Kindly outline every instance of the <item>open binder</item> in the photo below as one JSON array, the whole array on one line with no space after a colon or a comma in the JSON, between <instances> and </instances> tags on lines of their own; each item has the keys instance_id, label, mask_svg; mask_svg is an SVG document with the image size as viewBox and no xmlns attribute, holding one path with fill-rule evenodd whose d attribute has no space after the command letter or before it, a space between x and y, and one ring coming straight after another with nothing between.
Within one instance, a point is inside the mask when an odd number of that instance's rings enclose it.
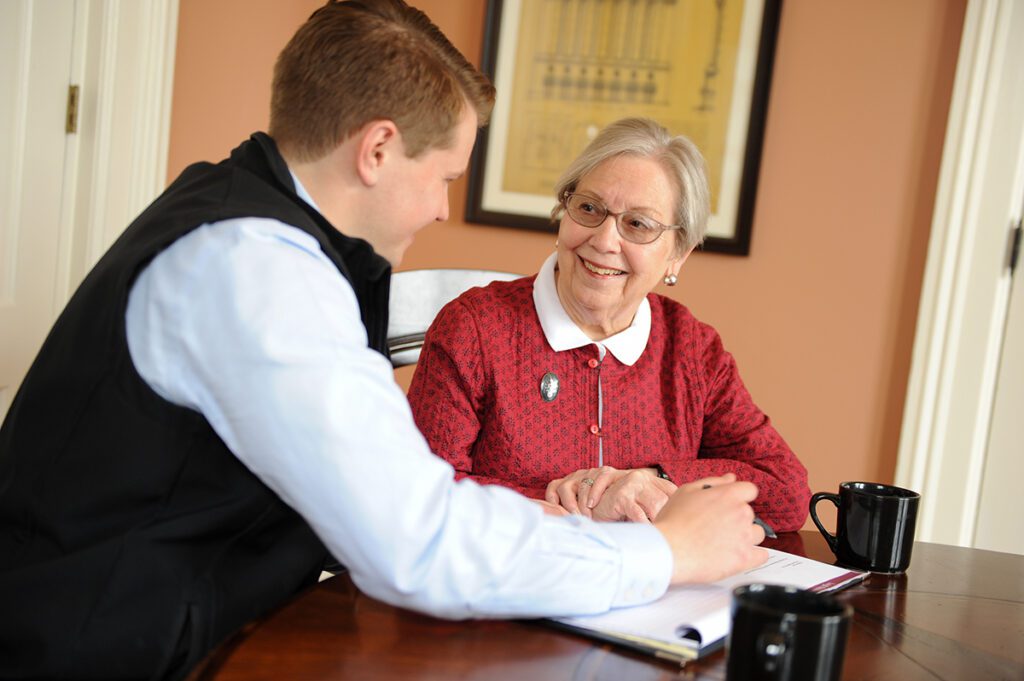
<instances>
[{"instance_id":1,"label":"open binder","mask_svg":"<svg viewBox=\"0 0 1024 681\"><path fill-rule=\"evenodd\" d=\"M616 609L600 615L556 618L545 621L559 628L618 644L662 658L682 663L701 657L722 647L729 632L731 593L735 587L753 583L780 584L824 593L841 589L864 579L869 573L854 571L776 550L768 549L770 555L766 563L753 569L711 584L693 584L670 587L664 596L655 602L635 607Z\"/></svg>"}]
</instances>

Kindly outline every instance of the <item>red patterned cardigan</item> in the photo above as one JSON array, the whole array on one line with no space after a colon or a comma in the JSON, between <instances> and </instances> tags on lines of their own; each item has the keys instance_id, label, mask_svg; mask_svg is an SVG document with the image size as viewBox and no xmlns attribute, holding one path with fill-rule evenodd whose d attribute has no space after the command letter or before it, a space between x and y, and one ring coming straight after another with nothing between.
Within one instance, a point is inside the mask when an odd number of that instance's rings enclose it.
<instances>
[{"instance_id":1,"label":"red patterned cardigan","mask_svg":"<svg viewBox=\"0 0 1024 681\"><path fill-rule=\"evenodd\" d=\"M759 495L753 506L757 514L778 531L799 530L807 516L809 495L806 470L764 414L757 408L740 379L735 362L712 327L697 320L685 307L663 296L650 293L651 331L647 346L634 366L625 366L607 352L603 361L591 367L599 356L596 344L556 353L548 346L533 303L533 277L471 289L443 309L429 331L408 395L416 421L434 452L454 465L458 478L470 476L481 484L498 484L541 499L549 481L598 464L598 438L602 438L604 463L622 469L660 465L674 483L731 472L758 485ZM559 377L559 391L553 402L543 400L539 384L547 371ZM598 430L598 375L603 399L602 427Z\"/></svg>"}]
</instances>

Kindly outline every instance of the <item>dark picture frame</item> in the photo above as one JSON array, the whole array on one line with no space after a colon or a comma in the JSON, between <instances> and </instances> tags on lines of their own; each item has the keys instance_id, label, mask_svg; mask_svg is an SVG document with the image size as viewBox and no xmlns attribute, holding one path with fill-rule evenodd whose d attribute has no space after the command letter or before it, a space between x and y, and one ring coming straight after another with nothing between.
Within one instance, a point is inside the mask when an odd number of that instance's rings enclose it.
<instances>
[{"instance_id":1,"label":"dark picture frame","mask_svg":"<svg viewBox=\"0 0 1024 681\"><path fill-rule=\"evenodd\" d=\"M557 227L548 217L555 204L553 186L558 174L604 124L626 116L649 116L676 133L693 138L707 158L712 192L712 216L703 250L738 255L748 255L771 80L782 0L487 0L482 67L498 89L498 100L489 125L481 130L470 162L466 222L556 233ZM680 39L669 19L680 19L684 12L690 38Z\"/></svg>"}]
</instances>

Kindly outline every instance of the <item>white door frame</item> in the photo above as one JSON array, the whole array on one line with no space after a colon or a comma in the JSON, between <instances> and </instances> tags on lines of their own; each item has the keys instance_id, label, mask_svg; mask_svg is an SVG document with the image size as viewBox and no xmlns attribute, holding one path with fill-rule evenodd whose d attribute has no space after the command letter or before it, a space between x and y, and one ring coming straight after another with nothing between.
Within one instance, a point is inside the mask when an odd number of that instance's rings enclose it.
<instances>
[{"instance_id":1,"label":"white door frame","mask_svg":"<svg viewBox=\"0 0 1024 681\"><path fill-rule=\"evenodd\" d=\"M81 86L78 133L68 136L64 182L66 199L63 204L59 250L60 263L55 314L61 309L80 281L131 220L165 188L178 16L178 0L77 0L71 82Z\"/></svg>"},{"instance_id":2,"label":"white door frame","mask_svg":"<svg viewBox=\"0 0 1024 681\"><path fill-rule=\"evenodd\" d=\"M1011 230L1021 216L1020 187L1024 186L1024 50L1017 44L1024 33L1024 4L1015 0L969 0L955 79L923 285L897 463L896 483L922 492L917 539L969 547L973 541L1011 279L1006 257Z\"/></svg>"}]
</instances>

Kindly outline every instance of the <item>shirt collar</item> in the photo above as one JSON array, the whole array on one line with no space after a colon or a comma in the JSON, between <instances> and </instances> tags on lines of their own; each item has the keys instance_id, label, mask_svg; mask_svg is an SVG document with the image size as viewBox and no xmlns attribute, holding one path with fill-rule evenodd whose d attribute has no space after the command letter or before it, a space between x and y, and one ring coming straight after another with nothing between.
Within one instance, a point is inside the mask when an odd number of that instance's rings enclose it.
<instances>
[{"instance_id":1,"label":"shirt collar","mask_svg":"<svg viewBox=\"0 0 1024 681\"><path fill-rule=\"evenodd\" d=\"M555 279L555 266L557 262L557 254L553 253L543 264L534 282L533 297L536 311L547 342L554 351L559 352L595 344L600 347L602 358L606 348L624 365L632 366L640 357L648 342L651 323L650 305L646 297L642 300L630 326L622 331L601 341L594 341L587 337L565 311L557 294Z\"/></svg>"},{"instance_id":2,"label":"shirt collar","mask_svg":"<svg viewBox=\"0 0 1024 681\"><path fill-rule=\"evenodd\" d=\"M322 214L322 213L295 173L289 167L289 172L294 182L296 194L317 211Z\"/></svg>"}]
</instances>

